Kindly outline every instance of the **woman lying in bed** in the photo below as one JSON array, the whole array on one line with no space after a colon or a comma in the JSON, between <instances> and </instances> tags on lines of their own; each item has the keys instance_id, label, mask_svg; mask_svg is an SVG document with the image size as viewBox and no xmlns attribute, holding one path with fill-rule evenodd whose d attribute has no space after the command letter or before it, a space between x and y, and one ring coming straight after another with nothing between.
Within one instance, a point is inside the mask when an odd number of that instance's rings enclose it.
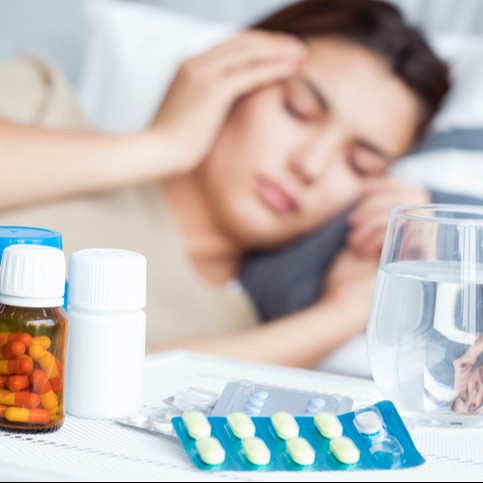
<instances>
[{"instance_id":1,"label":"woman lying in bed","mask_svg":"<svg viewBox=\"0 0 483 483\"><path fill-rule=\"evenodd\" d=\"M183 63L152 125L145 132L115 137L98 133L15 125L5 120L1 123L0 154L2 161L1 224L36 225L61 231L67 254L82 248L108 246L137 250L148 257L148 349L153 351L174 348L185 348L230 356L297 366L310 366L365 329L386 220L393 205L405 202L430 202L431 194L423 189L404 185L385 176L389 165L408 151L433 118L448 88L447 67L435 56L417 31L405 25L398 12L385 2L367 0L301 1L277 12L251 29L199 56ZM267 298L251 288L250 265L266 267L264 258L245 258L254 252L265 253L290 245L289 254L299 246L292 244L322 226L338 216L349 212L348 239L328 239L321 250L337 257L326 277L325 252L308 261L309 298L283 310L284 303L300 286L297 277L271 305L283 307L274 318L259 310ZM63 91L63 110L50 125L74 127L75 100L67 100ZM49 117L49 103L43 102L23 122L42 125ZM49 101L54 102L57 83L50 84ZM47 74L31 78L45 83ZM239 283L242 266L245 285ZM265 318L277 323L259 324ZM277 275L268 282L278 284Z\"/></svg>"}]
</instances>

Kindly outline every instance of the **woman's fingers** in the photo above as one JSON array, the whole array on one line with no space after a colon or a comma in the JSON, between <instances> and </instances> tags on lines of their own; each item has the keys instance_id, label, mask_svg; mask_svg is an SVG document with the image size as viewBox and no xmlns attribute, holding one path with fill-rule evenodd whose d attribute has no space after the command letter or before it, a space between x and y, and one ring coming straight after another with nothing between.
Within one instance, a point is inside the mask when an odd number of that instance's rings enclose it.
<instances>
[{"instance_id":1,"label":"woman's fingers","mask_svg":"<svg viewBox=\"0 0 483 483\"><path fill-rule=\"evenodd\" d=\"M385 193L364 197L356 208L349 214L348 219L349 224L352 226L364 225L373 217L374 213L384 210L389 218L390 211L395 202L394 195Z\"/></svg>"},{"instance_id":2,"label":"woman's fingers","mask_svg":"<svg viewBox=\"0 0 483 483\"><path fill-rule=\"evenodd\" d=\"M469 413L474 413L482 406L483 402L483 380L482 367L475 367L468 381L468 403L467 401Z\"/></svg>"},{"instance_id":3,"label":"woman's fingers","mask_svg":"<svg viewBox=\"0 0 483 483\"><path fill-rule=\"evenodd\" d=\"M303 43L295 38L287 35L253 31L244 34L214 49L206 54L193 59L184 64L184 69L190 77L206 82L206 87L216 92L221 97L226 96L226 102L232 103L239 97L268 83L283 79L295 73L304 59L305 47Z\"/></svg>"},{"instance_id":4,"label":"woman's fingers","mask_svg":"<svg viewBox=\"0 0 483 483\"><path fill-rule=\"evenodd\" d=\"M212 72L229 73L253 64L274 60L284 61L286 59L300 59L304 57L306 50L304 43L295 37L289 35L264 32L254 30L245 32L193 59L193 63L197 66Z\"/></svg>"},{"instance_id":5,"label":"woman's fingers","mask_svg":"<svg viewBox=\"0 0 483 483\"><path fill-rule=\"evenodd\" d=\"M379 253L382 247L386 231L387 219L386 213L382 212L374 215L356 228L350 231L347 240L348 245L357 253L362 256L377 256Z\"/></svg>"},{"instance_id":6,"label":"woman's fingers","mask_svg":"<svg viewBox=\"0 0 483 483\"><path fill-rule=\"evenodd\" d=\"M237 98L249 92L253 91L266 85L287 79L295 74L299 67L297 63L292 61L284 62L269 62L252 67L239 74L231 76L226 79L226 87L230 91L233 101Z\"/></svg>"}]
</instances>

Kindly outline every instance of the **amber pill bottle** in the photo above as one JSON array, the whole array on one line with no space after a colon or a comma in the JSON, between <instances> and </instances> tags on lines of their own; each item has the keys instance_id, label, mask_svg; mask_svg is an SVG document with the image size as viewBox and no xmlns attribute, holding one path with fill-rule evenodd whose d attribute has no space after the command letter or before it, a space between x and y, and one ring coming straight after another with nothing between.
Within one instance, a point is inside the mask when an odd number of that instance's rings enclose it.
<instances>
[{"instance_id":1,"label":"amber pill bottle","mask_svg":"<svg viewBox=\"0 0 483 483\"><path fill-rule=\"evenodd\" d=\"M0 430L34 433L50 432L59 429L64 422L65 414L64 390L68 321L68 316L63 308L66 266L64 252L57 248L38 245L19 245L11 245L4 250L0 267Z\"/></svg>"}]
</instances>

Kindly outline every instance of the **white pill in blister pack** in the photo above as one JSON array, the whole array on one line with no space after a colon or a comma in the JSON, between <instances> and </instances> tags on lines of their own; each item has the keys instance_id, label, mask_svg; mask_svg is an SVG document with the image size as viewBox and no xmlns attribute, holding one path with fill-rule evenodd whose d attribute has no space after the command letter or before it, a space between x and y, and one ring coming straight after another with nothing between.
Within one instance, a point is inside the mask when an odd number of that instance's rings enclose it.
<instances>
[{"instance_id":1,"label":"white pill in blister pack","mask_svg":"<svg viewBox=\"0 0 483 483\"><path fill-rule=\"evenodd\" d=\"M199 411L188 411L182 414L183 421L187 429L188 433L191 438L195 439L208 438L211 434L211 426L205 414Z\"/></svg>"},{"instance_id":2,"label":"white pill in blister pack","mask_svg":"<svg viewBox=\"0 0 483 483\"><path fill-rule=\"evenodd\" d=\"M246 456L249 461L253 464L260 466L269 464L271 459L271 453L268 447L265 442L261 438L257 437L250 437L252 438L247 438L242 441L242 446Z\"/></svg>"},{"instance_id":3,"label":"white pill in blister pack","mask_svg":"<svg viewBox=\"0 0 483 483\"><path fill-rule=\"evenodd\" d=\"M336 415L326 412L320 412L314 415L314 423L321 434L326 438L330 439L341 436L343 431L343 427Z\"/></svg>"},{"instance_id":4,"label":"white pill in blister pack","mask_svg":"<svg viewBox=\"0 0 483 483\"><path fill-rule=\"evenodd\" d=\"M219 441L220 440L210 436L196 440L196 447L198 451L203 462L209 465L219 465L225 461L226 453Z\"/></svg>"},{"instance_id":5,"label":"white pill in blister pack","mask_svg":"<svg viewBox=\"0 0 483 483\"><path fill-rule=\"evenodd\" d=\"M251 418L244 413L240 412L235 412L227 416L227 421L229 426L233 433L237 438L242 439L251 438L255 436L256 429L254 424Z\"/></svg>"},{"instance_id":6,"label":"white pill in blister pack","mask_svg":"<svg viewBox=\"0 0 483 483\"><path fill-rule=\"evenodd\" d=\"M279 438L286 440L290 439L295 438L299 435L299 426L294 417L294 416L286 412L281 411L276 413L271 416L271 421L274 428Z\"/></svg>"},{"instance_id":7,"label":"white pill in blister pack","mask_svg":"<svg viewBox=\"0 0 483 483\"><path fill-rule=\"evenodd\" d=\"M316 454L314 449L306 439L301 437L297 437L288 440L286 444L287 450L294 462L300 465L304 465L305 466L313 464L315 460Z\"/></svg>"}]
</instances>

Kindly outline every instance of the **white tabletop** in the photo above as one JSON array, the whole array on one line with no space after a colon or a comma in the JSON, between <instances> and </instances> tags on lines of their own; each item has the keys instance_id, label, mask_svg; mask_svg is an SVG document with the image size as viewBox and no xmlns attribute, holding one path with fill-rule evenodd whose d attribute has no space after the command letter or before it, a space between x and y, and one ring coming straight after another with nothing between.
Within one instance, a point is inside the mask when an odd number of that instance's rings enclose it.
<instances>
[{"instance_id":1,"label":"white tabletop","mask_svg":"<svg viewBox=\"0 0 483 483\"><path fill-rule=\"evenodd\" d=\"M0 432L0 481L247 481L483 481L483 430L466 428L439 428L419 427L409 428L414 443L427 462L421 466L402 470L358 471L309 472L208 472L195 469L176 438L127 427L111 421L84 420L68 416L64 425L58 432L46 435L23 435ZM191 386L201 387L221 393L227 381L245 379L258 383L321 392L339 393L354 398L354 405L373 403L381 399L373 383L368 380L351 378L312 371L294 369L277 366L251 363L184 352L176 351L147 357L146 369L145 408L166 410L163 399Z\"/></svg>"}]
</instances>

